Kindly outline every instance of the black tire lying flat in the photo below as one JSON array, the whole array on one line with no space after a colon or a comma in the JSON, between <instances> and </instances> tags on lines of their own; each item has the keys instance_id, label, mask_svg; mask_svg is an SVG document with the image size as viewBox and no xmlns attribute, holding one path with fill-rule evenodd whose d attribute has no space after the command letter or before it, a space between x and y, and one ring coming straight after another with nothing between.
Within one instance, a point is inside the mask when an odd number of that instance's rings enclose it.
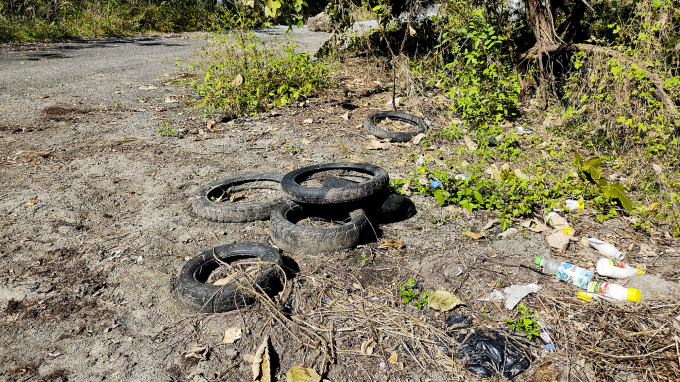
<instances>
[{"instance_id":1,"label":"black tire lying flat","mask_svg":"<svg viewBox=\"0 0 680 382\"><path fill-rule=\"evenodd\" d=\"M288 252L295 253L304 253L311 254L316 253L333 252L351 248L359 244L369 223L368 219L362 210L357 210L358 214L350 218L348 222L331 228L313 228L303 227L296 224L301 216L315 216L314 212L308 213L298 204L291 202L279 206L272 211L270 222L270 234L275 245ZM310 209L316 208L311 205L303 208Z\"/></svg>"},{"instance_id":2,"label":"black tire lying flat","mask_svg":"<svg viewBox=\"0 0 680 382\"><path fill-rule=\"evenodd\" d=\"M314 165L295 170L285 175L281 182L281 186L284 192L293 200L300 203L319 204L333 204L359 201L368 197L384 189L389 184L389 174L383 169L375 165L356 163L330 163L326 164ZM315 173L331 170L347 170L369 174L372 176L369 180L358 183L352 183L346 186L337 188L322 187L318 188L302 186L301 183Z\"/></svg>"},{"instance_id":3,"label":"black tire lying flat","mask_svg":"<svg viewBox=\"0 0 680 382\"><path fill-rule=\"evenodd\" d=\"M389 223L406 220L416 215L417 211L415 206L412 201L406 197L392 192L386 188L361 203L368 216L370 221L378 223ZM332 188L339 188L354 183L350 180L333 176L327 176L322 183L323 187Z\"/></svg>"},{"instance_id":4,"label":"black tire lying flat","mask_svg":"<svg viewBox=\"0 0 680 382\"><path fill-rule=\"evenodd\" d=\"M229 204L225 203L217 203L210 200L210 196L217 191L223 191L227 189L248 183L253 183L255 188L258 182L273 182L280 183L284 175L267 173L260 173L258 174L251 174L229 177L212 182L201 188L195 195L193 201L193 209L197 215L212 221L221 222L245 222L268 219L273 208L280 203L284 202L284 198L277 198L266 202L240 203Z\"/></svg>"},{"instance_id":5,"label":"black tire lying flat","mask_svg":"<svg viewBox=\"0 0 680 382\"><path fill-rule=\"evenodd\" d=\"M364 125L370 134L381 139L389 139L393 142L408 142L419 133L423 133L426 131L425 124L422 118L409 114L401 112L389 111L383 111L370 114L365 118ZM378 123L386 118L397 121L405 122L414 125L415 130L406 132L396 132L382 129L377 126Z\"/></svg>"},{"instance_id":6,"label":"black tire lying flat","mask_svg":"<svg viewBox=\"0 0 680 382\"><path fill-rule=\"evenodd\" d=\"M271 263L270 267L266 265L257 276L254 282L260 287L252 286L255 291L269 293L279 282L279 277L282 261L278 251L271 246L259 243L235 243L214 248L206 251L186 263L179 274L176 287L180 300L186 305L193 310L205 313L217 313L229 311L244 307L254 302L254 296L242 286L236 283L220 286L205 283L212 272L220 266L219 260L226 263L245 258L258 258L264 262Z\"/></svg>"}]
</instances>

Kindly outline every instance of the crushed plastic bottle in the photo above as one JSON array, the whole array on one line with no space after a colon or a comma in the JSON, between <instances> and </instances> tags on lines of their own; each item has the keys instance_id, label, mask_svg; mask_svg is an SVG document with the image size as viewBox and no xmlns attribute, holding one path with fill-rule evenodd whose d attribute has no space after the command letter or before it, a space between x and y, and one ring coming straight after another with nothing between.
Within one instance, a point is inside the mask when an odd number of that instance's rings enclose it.
<instances>
[{"instance_id":1,"label":"crushed plastic bottle","mask_svg":"<svg viewBox=\"0 0 680 382\"><path fill-rule=\"evenodd\" d=\"M642 270L634 268L629 265L622 262L618 262L605 258L603 258L598 261L597 266L597 273L602 276L620 279L644 273Z\"/></svg>"},{"instance_id":2,"label":"crushed plastic bottle","mask_svg":"<svg viewBox=\"0 0 680 382\"><path fill-rule=\"evenodd\" d=\"M553 204L553 211L569 211L579 209L584 209L584 205L583 201L571 200L569 199L561 202L557 202Z\"/></svg>"},{"instance_id":3,"label":"crushed plastic bottle","mask_svg":"<svg viewBox=\"0 0 680 382\"><path fill-rule=\"evenodd\" d=\"M566 262L561 262L555 259L536 257L535 262L536 264L541 266L546 274L554 274L559 278L568 282L582 289L587 289L594 276L593 272Z\"/></svg>"},{"instance_id":4,"label":"crushed plastic bottle","mask_svg":"<svg viewBox=\"0 0 680 382\"><path fill-rule=\"evenodd\" d=\"M605 296L618 301L634 301L639 302L641 299L641 294L640 290L633 288L628 288L615 284L599 282L590 282L587 288L587 291L598 295Z\"/></svg>"},{"instance_id":5,"label":"crushed plastic bottle","mask_svg":"<svg viewBox=\"0 0 680 382\"><path fill-rule=\"evenodd\" d=\"M458 174L453 177L457 180L466 180L470 179L470 176L466 174Z\"/></svg>"},{"instance_id":6,"label":"crushed plastic bottle","mask_svg":"<svg viewBox=\"0 0 680 382\"><path fill-rule=\"evenodd\" d=\"M425 164L424 157L425 156L421 155L417 158L416 162L416 166L420 166Z\"/></svg>"},{"instance_id":7,"label":"crushed plastic bottle","mask_svg":"<svg viewBox=\"0 0 680 382\"><path fill-rule=\"evenodd\" d=\"M552 342L552 339L549 330L554 329L549 325L545 325L540 321L538 321L539 329L538 331L540 340L545 344L546 351L551 352L555 352L556 350Z\"/></svg>"},{"instance_id":8,"label":"crushed plastic bottle","mask_svg":"<svg viewBox=\"0 0 680 382\"><path fill-rule=\"evenodd\" d=\"M620 251L613 245L611 244L595 238L589 238L588 240L590 245L606 256L619 260L621 260L624 258L624 254Z\"/></svg>"},{"instance_id":9,"label":"crushed plastic bottle","mask_svg":"<svg viewBox=\"0 0 680 382\"><path fill-rule=\"evenodd\" d=\"M556 212L550 212L547 216L546 222L555 228L562 230L565 235L574 236L575 230L571 227L569 223Z\"/></svg>"}]
</instances>

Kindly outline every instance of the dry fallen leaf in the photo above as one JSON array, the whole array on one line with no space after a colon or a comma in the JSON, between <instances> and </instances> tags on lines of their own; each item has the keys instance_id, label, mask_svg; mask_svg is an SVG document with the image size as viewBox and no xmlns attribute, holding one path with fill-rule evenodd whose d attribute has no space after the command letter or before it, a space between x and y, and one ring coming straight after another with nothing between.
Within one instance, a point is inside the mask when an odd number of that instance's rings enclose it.
<instances>
[{"instance_id":1,"label":"dry fallen leaf","mask_svg":"<svg viewBox=\"0 0 680 382\"><path fill-rule=\"evenodd\" d=\"M482 231L484 231L490 228L497 222L498 222L498 219L492 219L487 222L487 224L483 227Z\"/></svg>"},{"instance_id":2,"label":"dry fallen leaf","mask_svg":"<svg viewBox=\"0 0 680 382\"><path fill-rule=\"evenodd\" d=\"M409 27L409 33L411 36L415 36L416 34L416 30L410 26Z\"/></svg>"},{"instance_id":3,"label":"dry fallen leaf","mask_svg":"<svg viewBox=\"0 0 680 382\"><path fill-rule=\"evenodd\" d=\"M539 220L534 219L533 222L536 225L531 225L525 228L533 232L538 232L540 233L550 231L550 228L538 221Z\"/></svg>"},{"instance_id":4,"label":"dry fallen leaf","mask_svg":"<svg viewBox=\"0 0 680 382\"><path fill-rule=\"evenodd\" d=\"M201 360L205 360L207 355L209 351L208 347L204 346L193 346L191 349L183 353L184 358L195 358Z\"/></svg>"},{"instance_id":5,"label":"dry fallen leaf","mask_svg":"<svg viewBox=\"0 0 680 382\"><path fill-rule=\"evenodd\" d=\"M474 239L475 240L477 240L487 235L486 234L484 231L483 231L479 233L474 233L468 230L469 231L465 231L465 235Z\"/></svg>"},{"instance_id":6,"label":"dry fallen leaf","mask_svg":"<svg viewBox=\"0 0 680 382\"><path fill-rule=\"evenodd\" d=\"M547 236L546 240L549 246L561 251L561 252L565 252L570 242L569 236L566 235L562 232L559 231Z\"/></svg>"},{"instance_id":7,"label":"dry fallen leaf","mask_svg":"<svg viewBox=\"0 0 680 382\"><path fill-rule=\"evenodd\" d=\"M656 211L658 209L658 205L660 204L657 203L651 203L649 207L649 211L652 212Z\"/></svg>"},{"instance_id":8,"label":"dry fallen leaf","mask_svg":"<svg viewBox=\"0 0 680 382\"><path fill-rule=\"evenodd\" d=\"M497 181L502 181L501 172L500 172L495 164L493 164L488 168L483 171Z\"/></svg>"},{"instance_id":9,"label":"dry fallen leaf","mask_svg":"<svg viewBox=\"0 0 680 382\"><path fill-rule=\"evenodd\" d=\"M349 112L344 113L342 116L341 114L341 118L345 120L349 120Z\"/></svg>"},{"instance_id":10,"label":"dry fallen leaf","mask_svg":"<svg viewBox=\"0 0 680 382\"><path fill-rule=\"evenodd\" d=\"M371 140L368 145L365 146L366 149L371 150L378 150L385 149L389 147L389 143L385 142L382 142L378 140Z\"/></svg>"},{"instance_id":11,"label":"dry fallen leaf","mask_svg":"<svg viewBox=\"0 0 680 382\"><path fill-rule=\"evenodd\" d=\"M382 249L399 249L404 247L405 243L402 241L395 239L391 239L386 242L382 244L377 248Z\"/></svg>"},{"instance_id":12,"label":"dry fallen leaf","mask_svg":"<svg viewBox=\"0 0 680 382\"><path fill-rule=\"evenodd\" d=\"M258 349L256 353L253 358L252 370L253 372L253 381L266 382L271 382L271 367L268 342L269 342L269 337L266 335L262 344Z\"/></svg>"},{"instance_id":13,"label":"dry fallen leaf","mask_svg":"<svg viewBox=\"0 0 680 382\"><path fill-rule=\"evenodd\" d=\"M234 277L230 275L229 277L223 278L218 280L213 283L213 285L220 286L226 285L233 281Z\"/></svg>"},{"instance_id":14,"label":"dry fallen leaf","mask_svg":"<svg viewBox=\"0 0 680 382\"><path fill-rule=\"evenodd\" d=\"M233 195L230 198L231 203L242 199L245 198L245 193L239 193L241 194Z\"/></svg>"},{"instance_id":15,"label":"dry fallen leaf","mask_svg":"<svg viewBox=\"0 0 680 382\"><path fill-rule=\"evenodd\" d=\"M287 373L286 378L286 382L321 382L321 376L314 370L310 368L305 368L298 366L293 366Z\"/></svg>"},{"instance_id":16,"label":"dry fallen leaf","mask_svg":"<svg viewBox=\"0 0 680 382\"><path fill-rule=\"evenodd\" d=\"M213 128L215 126L216 122L214 120L210 120L206 122L206 128L209 129Z\"/></svg>"},{"instance_id":17,"label":"dry fallen leaf","mask_svg":"<svg viewBox=\"0 0 680 382\"><path fill-rule=\"evenodd\" d=\"M470 151L474 151L477 150L478 146L472 139L468 137L464 137L464 140L467 147Z\"/></svg>"},{"instance_id":18,"label":"dry fallen leaf","mask_svg":"<svg viewBox=\"0 0 680 382\"><path fill-rule=\"evenodd\" d=\"M234 79L232 82L232 86L237 87L243 84L244 80L243 76L240 74L238 74Z\"/></svg>"},{"instance_id":19,"label":"dry fallen leaf","mask_svg":"<svg viewBox=\"0 0 680 382\"><path fill-rule=\"evenodd\" d=\"M26 204L26 205L31 206L36 204L38 202L34 200L30 200L32 201L28 201Z\"/></svg>"},{"instance_id":20,"label":"dry fallen leaf","mask_svg":"<svg viewBox=\"0 0 680 382\"><path fill-rule=\"evenodd\" d=\"M368 356L372 355L374 348L376 344L374 340L370 339L365 341L361 344L361 349L360 351L362 355Z\"/></svg>"},{"instance_id":21,"label":"dry fallen leaf","mask_svg":"<svg viewBox=\"0 0 680 382\"><path fill-rule=\"evenodd\" d=\"M439 290L431 293L428 299L428 304L430 308L442 311L448 311L459 305L463 303L459 298L447 291Z\"/></svg>"},{"instance_id":22,"label":"dry fallen leaf","mask_svg":"<svg viewBox=\"0 0 680 382\"><path fill-rule=\"evenodd\" d=\"M307 119L303 120L303 123L305 124L309 124L313 123L313 120L311 119Z\"/></svg>"},{"instance_id":23,"label":"dry fallen leaf","mask_svg":"<svg viewBox=\"0 0 680 382\"><path fill-rule=\"evenodd\" d=\"M419 144L422 140L422 139L426 137L426 134L422 133L420 133L413 137L414 138L410 141L414 144Z\"/></svg>"},{"instance_id":24,"label":"dry fallen leaf","mask_svg":"<svg viewBox=\"0 0 680 382\"><path fill-rule=\"evenodd\" d=\"M242 331L240 328L234 327L230 327L232 328L228 328L225 332L224 337L221 343L224 344L231 344L242 337Z\"/></svg>"},{"instance_id":25,"label":"dry fallen leaf","mask_svg":"<svg viewBox=\"0 0 680 382\"><path fill-rule=\"evenodd\" d=\"M388 363L389 363L396 366L397 370L401 370L405 367L404 366L403 362L399 362L398 359L398 355L397 351L393 351L388 359Z\"/></svg>"}]
</instances>

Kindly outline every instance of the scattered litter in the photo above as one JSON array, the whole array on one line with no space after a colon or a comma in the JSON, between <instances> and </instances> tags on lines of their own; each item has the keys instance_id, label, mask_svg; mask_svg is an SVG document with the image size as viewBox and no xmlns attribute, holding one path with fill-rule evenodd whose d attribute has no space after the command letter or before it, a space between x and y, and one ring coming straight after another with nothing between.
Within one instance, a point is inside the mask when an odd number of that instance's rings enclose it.
<instances>
[{"instance_id":1,"label":"scattered litter","mask_svg":"<svg viewBox=\"0 0 680 382\"><path fill-rule=\"evenodd\" d=\"M466 174L459 174L455 175L454 179L459 180L466 180L470 179L470 176Z\"/></svg>"},{"instance_id":2,"label":"scattered litter","mask_svg":"<svg viewBox=\"0 0 680 382\"><path fill-rule=\"evenodd\" d=\"M232 327L225 330L224 337L221 343L224 344L231 344L233 343L242 337L242 330L236 327Z\"/></svg>"},{"instance_id":3,"label":"scattered litter","mask_svg":"<svg viewBox=\"0 0 680 382\"><path fill-rule=\"evenodd\" d=\"M305 368L298 366L294 366L286 373L286 382L321 382L321 376L313 369L309 368Z\"/></svg>"},{"instance_id":4,"label":"scattered litter","mask_svg":"<svg viewBox=\"0 0 680 382\"><path fill-rule=\"evenodd\" d=\"M634 301L639 302L641 299L641 294L640 290L633 288L626 288L616 284L597 282L590 282L587 288L587 292L608 297L618 301Z\"/></svg>"},{"instance_id":5,"label":"scattered litter","mask_svg":"<svg viewBox=\"0 0 680 382\"><path fill-rule=\"evenodd\" d=\"M437 188L441 189L442 188L442 184L439 180L435 179L436 180L432 180L430 184L431 188Z\"/></svg>"},{"instance_id":6,"label":"scattered litter","mask_svg":"<svg viewBox=\"0 0 680 382\"><path fill-rule=\"evenodd\" d=\"M457 352L457 360L465 365L465 369L476 375L485 378L490 378L494 376L498 373L511 380L526 370L530 365L530 360L527 358L526 353L517 348L513 343L507 341L505 337L499 332L491 330L475 330L463 343L461 348ZM462 341L465 335L460 335L458 341Z\"/></svg>"},{"instance_id":7,"label":"scattered litter","mask_svg":"<svg viewBox=\"0 0 680 382\"><path fill-rule=\"evenodd\" d=\"M523 127L524 126L517 126L513 129L508 130L512 132L513 130L520 134L532 134L534 131L532 129Z\"/></svg>"},{"instance_id":8,"label":"scattered litter","mask_svg":"<svg viewBox=\"0 0 680 382\"><path fill-rule=\"evenodd\" d=\"M464 304L459 298L447 291L442 290L438 290L430 294L428 301L428 306L432 309L443 311L448 311L459 305Z\"/></svg>"},{"instance_id":9,"label":"scattered litter","mask_svg":"<svg viewBox=\"0 0 680 382\"><path fill-rule=\"evenodd\" d=\"M307 119L303 120L303 123L306 124L312 124L313 122L313 120L311 119Z\"/></svg>"},{"instance_id":10,"label":"scattered litter","mask_svg":"<svg viewBox=\"0 0 680 382\"><path fill-rule=\"evenodd\" d=\"M570 201L569 199L562 202L557 202L552 205L553 211L569 211L579 209L584 209L584 205L583 201L571 200Z\"/></svg>"},{"instance_id":11,"label":"scattered litter","mask_svg":"<svg viewBox=\"0 0 680 382\"><path fill-rule=\"evenodd\" d=\"M425 123L429 126L436 126L437 124L435 122L425 119Z\"/></svg>"},{"instance_id":12,"label":"scattered litter","mask_svg":"<svg viewBox=\"0 0 680 382\"><path fill-rule=\"evenodd\" d=\"M506 303L505 302L506 309L511 310L525 297L529 294L536 293L542 289L542 287L532 283L524 286L514 285L505 288L504 291L507 296Z\"/></svg>"},{"instance_id":13,"label":"scattered litter","mask_svg":"<svg viewBox=\"0 0 680 382\"><path fill-rule=\"evenodd\" d=\"M135 260L136 262L136 263L141 265L142 263L143 265L143 260L144 260L142 255L141 255Z\"/></svg>"},{"instance_id":14,"label":"scattered litter","mask_svg":"<svg viewBox=\"0 0 680 382\"><path fill-rule=\"evenodd\" d=\"M390 106L393 104L395 104L396 107L399 107L402 102L402 97L398 97L395 99L390 99L387 103L388 106Z\"/></svg>"},{"instance_id":15,"label":"scattered litter","mask_svg":"<svg viewBox=\"0 0 680 382\"><path fill-rule=\"evenodd\" d=\"M599 275L602 276L620 279L644 273L642 270L634 268L629 265L622 262L617 262L606 258L603 258L598 261L596 268Z\"/></svg>"},{"instance_id":16,"label":"scattered litter","mask_svg":"<svg viewBox=\"0 0 680 382\"><path fill-rule=\"evenodd\" d=\"M589 238L588 240L590 245L604 255L618 260L623 260L624 256L615 246L611 244L595 238Z\"/></svg>"},{"instance_id":17,"label":"scattered litter","mask_svg":"<svg viewBox=\"0 0 680 382\"><path fill-rule=\"evenodd\" d=\"M505 295L500 291L494 289L489 295L489 296L490 297L477 299L476 301L484 301L488 302L495 301L502 301L506 299Z\"/></svg>"},{"instance_id":18,"label":"scattered litter","mask_svg":"<svg viewBox=\"0 0 680 382\"><path fill-rule=\"evenodd\" d=\"M518 230L515 228L511 228L507 230L498 235L498 237L503 237L503 238L517 234Z\"/></svg>"},{"instance_id":19,"label":"scattered litter","mask_svg":"<svg viewBox=\"0 0 680 382\"><path fill-rule=\"evenodd\" d=\"M545 325L540 321L537 322L539 329L539 338L545 345L545 350L549 352L557 352L552 342L552 338L549 331L553 329L550 325Z\"/></svg>"},{"instance_id":20,"label":"scattered litter","mask_svg":"<svg viewBox=\"0 0 680 382\"><path fill-rule=\"evenodd\" d=\"M380 362L379 365L379 370L381 370L381 371L385 369L387 365L385 362Z\"/></svg>"},{"instance_id":21,"label":"scattered litter","mask_svg":"<svg viewBox=\"0 0 680 382\"><path fill-rule=\"evenodd\" d=\"M575 231L565 219L555 212L550 212L547 216L547 222L554 228L563 231L564 235L574 236Z\"/></svg>"},{"instance_id":22,"label":"scattered litter","mask_svg":"<svg viewBox=\"0 0 680 382\"><path fill-rule=\"evenodd\" d=\"M544 273L555 275L559 278L568 282L582 289L587 289L594 276L593 272L566 262L561 262L555 259L535 257L535 263L543 268Z\"/></svg>"},{"instance_id":23,"label":"scattered litter","mask_svg":"<svg viewBox=\"0 0 680 382\"><path fill-rule=\"evenodd\" d=\"M416 166L421 166L425 164L424 157L422 154L417 158L416 162Z\"/></svg>"},{"instance_id":24,"label":"scattered litter","mask_svg":"<svg viewBox=\"0 0 680 382\"><path fill-rule=\"evenodd\" d=\"M448 328L455 325L461 324L469 320L467 317L461 314L452 314L447 317L446 321L446 327Z\"/></svg>"},{"instance_id":25,"label":"scattered litter","mask_svg":"<svg viewBox=\"0 0 680 382\"><path fill-rule=\"evenodd\" d=\"M369 339L369 340L364 341L361 345L360 353L365 356L369 356L373 354L373 351L376 344L374 340L373 339Z\"/></svg>"}]
</instances>

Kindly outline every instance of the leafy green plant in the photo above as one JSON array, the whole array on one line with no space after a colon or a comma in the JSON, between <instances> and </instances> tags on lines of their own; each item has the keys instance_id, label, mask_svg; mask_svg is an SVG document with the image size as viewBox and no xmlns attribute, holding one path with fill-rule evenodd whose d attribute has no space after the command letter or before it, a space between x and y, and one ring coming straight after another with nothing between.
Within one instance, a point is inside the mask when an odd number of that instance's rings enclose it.
<instances>
[{"instance_id":1,"label":"leafy green plant","mask_svg":"<svg viewBox=\"0 0 680 382\"><path fill-rule=\"evenodd\" d=\"M425 291L419 296L417 289L418 289L418 285L412 277L409 277L404 285L399 286L400 294L402 297L402 302L406 304L412 302L420 311L428 301L429 291Z\"/></svg>"},{"instance_id":2,"label":"leafy green plant","mask_svg":"<svg viewBox=\"0 0 680 382\"><path fill-rule=\"evenodd\" d=\"M300 152L300 150L292 145L293 144L284 144L282 147L286 150L292 155L294 155Z\"/></svg>"},{"instance_id":3,"label":"leafy green plant","mask_svg":"<svg viewBox=\"0 0 680 382\"><path fill-rule=\"evenodd\" d=\"M521 302L518 306L518 312L514 319L509 315L505 322L509 325L508 330L511 331L516 330L525 334L529 340L540 335L538 331L540 327L538 323L538 314L532 310L528 308Z\"/></svg>"},{"instance_id":4,"label":"leafy green plant","mask_svg":"<svg viewBox=\"0 0 680 382\"><path fill-rule=\"evenodd\" d=\"M618 200L627 211L633 211L633 205L629 198L625 194L622 185L618 182L611 184L604 178L601 172L601 159L598 157L594 157L584 163L578 153L575 153L574 162L579 172L579 175L583 181L589 181L590 183L595 185L598 191L609 200L614 199Z\"/></svg>"},{"instance_id":5,"label":"leafy green plant","mask_svg":"<svg viewBox=\"0 0 680 382\"><path fill-rule=\"evenodd\" d=\"M168 137L172 136L172 134L176 131L172 128L170 128L168 123L167 122L163 122L161 126L157 131L157 132L161 133L161 135Z\"/></svg>"},{"instance_id":6,"label":"leafy green plant","mask_svg":"<svg viewBox=\"0 0 680 382\"><path fill-rule=\"evenodd\" d=\"M309 54L296 52L294 43L276 39L266 40L257 36L252 29L254 22L241 13L237 13L230 24L238 27L214 34L211 43L200 52L201 61L190 64L186 70L194 77L184 82L198 94L201 100L197 106L207 114L221 112L230 117L236 117L246 114L254 114L298 100L316 89L333 86L328 67L324 62L312 59Z\"/></svg>"}]
</instances>

